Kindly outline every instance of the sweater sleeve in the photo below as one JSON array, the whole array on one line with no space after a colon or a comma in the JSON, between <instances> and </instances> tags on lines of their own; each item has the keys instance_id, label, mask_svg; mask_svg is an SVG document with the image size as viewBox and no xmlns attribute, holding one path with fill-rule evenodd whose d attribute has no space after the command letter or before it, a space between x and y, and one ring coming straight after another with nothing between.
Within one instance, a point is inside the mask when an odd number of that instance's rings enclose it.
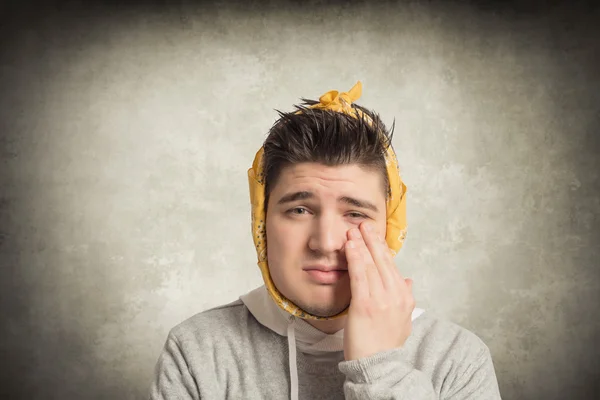
<instances>
[{"instance_id":1,"label":"sweater sleeve","mask_svg":"<svg viewBox=\"0 0 600 400\"><path fill-rule=\"evenodd\" d=\"M154 379L151 386L149 400L200 400L199 392L195 381L189 370L189 368L176 337L170 332L155 368Z\"/></svg>"},{"instance_id":2,"label":"sweater sleeve","mask_svg":"<svg viewBox=\"0 0 600 400\"><path fill-rule=\"evenodd\" d=\"M429 376L403 360L402 349L395 349L380 353L358 360L344 361L339 364L339 370L347 376L344 385L344 392L346 400L371 399L422 400L495 400L501 399L495 374L489 351L485 347L476 359L464 360L464 368L456 370L458 376L448 376L445 380L453 383L440 398L434 387Z\"/></svg>"}]
</instances>

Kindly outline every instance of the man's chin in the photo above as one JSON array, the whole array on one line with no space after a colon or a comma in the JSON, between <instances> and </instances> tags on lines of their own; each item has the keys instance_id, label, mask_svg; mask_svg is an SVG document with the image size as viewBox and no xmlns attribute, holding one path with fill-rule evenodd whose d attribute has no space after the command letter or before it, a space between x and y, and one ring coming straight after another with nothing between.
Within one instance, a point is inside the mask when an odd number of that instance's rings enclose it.
<instances>
[{"instance_id":1,"label":"man's chin","mask_svg":"<svg viewBox=\"0 0 600 400\"><path fill-rule=\"evenodd\" d=\"M338 307L322 308L324 307L313 307L303 308L303 310L313 315L326 318L334 316L339 314L348 308L348 306Z\"/></svg>"},{"instance_id":2,"label":"man's chin","mask_svg":"<svg viewBox=\"0 0 600 400\"><path fill-rule=\"evenodd\" d=\"M314 301L317 299L311 298L309 301L297 302L296 303L301 309L310 314L315 315L321 317L329 317L334 316L346 310L349 306L350 302L340 303L338 299L338 301Z\"/></svg>"},{"instance_id":3,"label":"man's chin","mask_svg":"<svg viewBox=\"0 0 600 400\"><path fill-rule=\"evenodd\" d=\"M349 285L314 285L311 283L307 284L305 282L296 286L293 291L282 291L282 294L289 299L301 309L308 313L321 317L329 317L337 315L348 308L351 298Z\"/></svg>"}]
</instances>

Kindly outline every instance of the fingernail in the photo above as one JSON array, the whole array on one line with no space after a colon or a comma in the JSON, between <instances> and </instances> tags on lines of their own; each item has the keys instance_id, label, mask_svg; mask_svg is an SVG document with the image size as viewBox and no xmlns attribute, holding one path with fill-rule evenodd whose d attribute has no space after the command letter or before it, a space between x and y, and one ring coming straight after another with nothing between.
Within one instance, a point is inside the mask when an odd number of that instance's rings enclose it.
<instances>
[{"instance_id":1,"label":"fingernail","mask_svg":"<svg viewBox=\"0 0 600 400\"><path fill-rule=\"evenodd\" d=\"M363 225L366 227L365 228L367 232L371 232L372 230L372 226L368 223Z\"/></svg>"},{"instance_id":2,"label":"fingernail","mask_svg":"<svg viewBox=\"0 0 600 400\"><path fill-rule=\"evenodd\" d=\"M351 230L350 235L352 238L359 239L361 238L361 234L359 230L355 228L354 228L352 229Z\"/></svg>"},{"instance_id":3,"label":"fingernail","mask_svg":"<svg viewBox=\"0 0 600 400\"><path fill-rule=\"evenodd\" d=\"M350 240L351 241L347 241L346 243L346 247L351 248L355 248L355 244L354 242Z\"/></svg>"}]
</instances>

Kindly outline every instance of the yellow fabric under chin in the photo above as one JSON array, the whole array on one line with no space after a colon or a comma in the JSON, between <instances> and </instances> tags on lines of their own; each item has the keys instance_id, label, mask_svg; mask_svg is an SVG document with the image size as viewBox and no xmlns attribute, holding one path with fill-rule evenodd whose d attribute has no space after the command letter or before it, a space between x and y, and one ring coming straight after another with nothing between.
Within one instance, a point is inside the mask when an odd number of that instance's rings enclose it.
<instances>
[{"instance_id":1,"label":"yellow fabric under chin","mask_svg":"<svg viewBox=\"0 0 600 400\"><path fill-rule=\"evenodd\" d=\"M265 193L263 166L262 158L264 150L262 146L256 154L252 166L248 171L251 206L251 216L252 234L258 257L258 263L266 288L278 306L292 315L305 319L320 320L328 320L338 318L347 314L347 309L336 315L327 317L313 315L303 310L287 298L276 288L270 273L267 260L266 220L264 211ZM389 146L385 156L390 188L390 194L386 207L387 220L386 229L386 241L391 253L395 256L402 246L405 238L407 229L406 214L406 187L402 181L396 156L392 146ZM342 112L355 118L363 117L370 122L369 117L356 108L352 108L351 104L359 98L362 92L362 86L360 80L349 92L330 91L322 95L319 103L308 107Z\"/></svg>"}]
</instances>

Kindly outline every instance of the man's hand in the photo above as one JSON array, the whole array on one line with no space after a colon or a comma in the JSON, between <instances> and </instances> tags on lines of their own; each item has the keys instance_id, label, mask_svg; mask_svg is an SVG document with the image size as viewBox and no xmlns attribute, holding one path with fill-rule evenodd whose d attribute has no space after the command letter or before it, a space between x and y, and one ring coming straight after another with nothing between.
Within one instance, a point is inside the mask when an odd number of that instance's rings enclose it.
<instances>
[{"instance_id":1,"label":"man's hand","mask_svg":"<svg viewBox=\"0 0 600 400\"><path fill-rule=\"evenodd\" d=\"M349 231L345 249L352 296L344 334L344 352L345 360L352 360L370 356L376 353L400 347L405 343L412 330L412 312L415 307L415 302L412 293L412 280L403 278L398 271L383 235L375 231L373 223L363 222L358 229L354 228Z\"/></svg>"}]
</instances>

